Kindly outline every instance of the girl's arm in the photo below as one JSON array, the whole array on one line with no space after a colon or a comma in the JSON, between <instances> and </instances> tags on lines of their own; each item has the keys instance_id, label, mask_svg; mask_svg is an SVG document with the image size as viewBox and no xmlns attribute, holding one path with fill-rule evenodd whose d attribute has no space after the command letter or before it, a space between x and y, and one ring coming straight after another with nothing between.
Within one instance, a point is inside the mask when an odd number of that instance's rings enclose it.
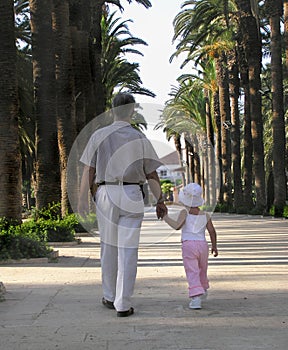
<instances>
[{"instance_id":1,"label":"girl's arm","mask_svg":"<svg viewBox=\"0 0 288 350\"><path fill-rule=\"evenodd\" d=\"M177 220L175 220L168 216L168 214L163 217L163 219L168 225L177 230L178 230L182 227L185 222L187 215L187 211L188 210L184 209L182 210L181 210L178 216Z\"/></svg>"},{"instance_id":2,"label":"girl's arm","mask_svg":"<svg viewBox=\"0 0 288 350\"><path fill-rule=\"evenodd\" d=\"M209 233L212 247L211 248L211 252L214 256L214 257L218 256L217 241L217 236L216 231L212 222L211 218L209 217L206 227Z\"/></svg>"}]
</instances>

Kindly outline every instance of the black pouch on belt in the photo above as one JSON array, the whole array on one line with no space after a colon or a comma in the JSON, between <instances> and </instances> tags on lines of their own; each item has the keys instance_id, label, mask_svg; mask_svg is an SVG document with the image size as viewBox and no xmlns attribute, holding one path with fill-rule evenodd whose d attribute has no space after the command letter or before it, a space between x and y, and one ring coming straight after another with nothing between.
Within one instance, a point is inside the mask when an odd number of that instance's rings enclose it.
<instances>
[{"instance_id":1,"label":"black pouch on belt","mask_svg":"<svg viewBox=\"0 0 288 350\"><path fill-rule=\"evenodd\" d=\"M145 195L144 188L143 184L141 184L139 185L141 190L143 199L145 198Z\"/></svg>"}]
</instances>

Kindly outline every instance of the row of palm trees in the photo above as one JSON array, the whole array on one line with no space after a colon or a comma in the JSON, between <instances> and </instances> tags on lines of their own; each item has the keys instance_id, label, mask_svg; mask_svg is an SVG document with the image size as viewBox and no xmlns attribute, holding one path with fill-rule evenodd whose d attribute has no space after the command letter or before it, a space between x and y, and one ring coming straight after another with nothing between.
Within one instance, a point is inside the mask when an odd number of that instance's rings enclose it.
<instances>
[{"instance_id":1,"label":"row of palm trees","mask_svg":"<svg viewBox=\"0 0 288 350\"><path fill-rule=\"evenodd\" d=\"M183 57L183 75L178 78L178 86L173 88L160 125L165 127L168 137L174 137L180 155L183 147L179 143L183 134L186 142L185 150L190 149L186 156L189 161L191 178L199 182L204 181L208 187L209 177L205 172L205 166L199 166L199 146L191 140L193 136L187 127L187 120L193 120L201 125L206 138L215 149L216 156L220 169L220 178L215 179L220 182L220 191L216 194L218 203L236 211L253 211L257 213L266 212L274 203L276 216L282 216L287 197L287 161L288 157L286 145L287 131L285 133L285 112L287 108L287 93L284 100L285 85L287 90L287 40L288 2L280 0L251 1L245 0L188 0L183 3L182 10L176 16L174 22L176 50L171 60L176 56ZM179 122L179 110L183 114Z\"/></svg>"},{"instance_id":2,"label":"row of palm trees","mask_svg":"<svg viewBox=\"0 0 288 350\"><path fill-rule=\"evenodd\" d=\"M179 85L174 87L163 114L162 122L168 137L174 136L176 147L182 157L181 135L185 136L186 160L189 170L186 181L209 182L213 190L217 180L220 185L219 193L210 193L211 197L230 208L252 210L262 214L273 201L276 215L282 214L286 199L287 150L285 140L285 113L287 102L284 92L287 85L288 61L287 0L186 0L174 20L176 51L171 59L177 56L183 57L183 75L178 78ZM0 217L21 221L21 189L22 183L30 195L32 186L35 193L37 209L61 200L63 216L69 208L67 192L67 160L73 141L83 126L110 107L115 88L152 96L153 92L142 86L138 63L130 63L125 56L126 51L141 54L134 46L147 44L142 40L132 36L128 28L129 21L122 21L109 11L106 0L2 0L0 6L0 41L0 127L1 160ZM201 127L206 139L197 139L198 132L191 133L187 127L187 121ZM200 163L199 148L202 144L212 145L202 158L204 162ZM134 0L148 9L152 5L149 0ZM262 62L264 55L271 56L271 63L263 67ZM216 163L219 163L219 177L214 180ZM108 1L122 8L120 0ZM211 150L214 146L216 151L216 162Z\"/></svg>"},{"instance_id":3,"label":"row of palm trees","mask_svg":"<svg viewBox=\"0 0 288 350\"><path fill-rule=\"evenodd\" d=\"M142 53L136 49L137 45L147 45L144 41L135 37L129 32L128 21L123 21L110 13L105 0L3 0L0 6L1 29L0 68L1 75L0 82L1 164L0 175L2 182L0 197L0 217L21 221L22 202L21 193L22 183L28 195L25 199L29 202L32 187L36 200L36 208L42 208L53 202L61 201L63 216L69 209L67 190L67 163L69 152L77 134L89 121L109 108L114 90L127 89L134 93L143 94L153 97L155 93L143 87L139 74L139 65L128 61L125 56L125 52ZM151 6L150 0L135 0L146 8ZM122 10L121 1L109 1Z\"/></svg>"}]
</instances>

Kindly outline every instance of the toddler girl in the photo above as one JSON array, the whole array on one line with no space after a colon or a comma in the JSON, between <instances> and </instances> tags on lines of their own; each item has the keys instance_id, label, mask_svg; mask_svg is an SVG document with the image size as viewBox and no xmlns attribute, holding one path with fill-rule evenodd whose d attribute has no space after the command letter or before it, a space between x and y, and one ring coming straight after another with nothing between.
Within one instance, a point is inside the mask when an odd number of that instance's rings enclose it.
<instances>
[{"instance_id":1,"label":"toddler girl","mask_svg":"<svg viewBox=\"0 0 288 350\"><path fill-rule=\"evenodd\" d=\"M183 262L189 287L189 296L191 300L189 304L189 308L194 309L201 309L201 301L207 297L207 291L209 287L209 282L207 276L209 249L205 236L206 229L208 230L211 242L211 252L215 258L218 254L217 245L217 238L215 229L210 216L199 208L204 202L202 195L202 190L199 184L194 183L190 183L180 190L179 197L179 202L184 205L185 209L180 212L177 220L172 219L169 215L164 216L164 221L176 230L182 229L181 239L182 245L182 252Z\"/></svg>"}]
</instances>

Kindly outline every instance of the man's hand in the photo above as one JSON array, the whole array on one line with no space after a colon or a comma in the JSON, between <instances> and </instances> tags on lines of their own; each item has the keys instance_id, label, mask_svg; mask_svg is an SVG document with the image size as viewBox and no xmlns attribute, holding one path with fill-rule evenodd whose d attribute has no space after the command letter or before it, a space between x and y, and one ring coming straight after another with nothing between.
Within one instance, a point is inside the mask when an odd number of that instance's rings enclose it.
<instances>
[{"instance_id":1,"label":"man's hand","mask_svg":"<svg viewBox=\"0 0 288 350\"><path fill-rule=\"evenodd\" d=\"M168 210L164 202L160 202L162 203L157 203L156 206L156 214L158 219L163 219L163 218L166 214L167 216Z\"/></svg>"},{"instance_id":2,"label":"man's hand","mask_svg":"<svg viewBox=\"0 0 288 350\"><path fill-rule=\"evenodd\" d=\"M77 210L80 216L84 218L86 218L89 212L89 206L88 201L82 200L80 200L78 204Z\"/></svg>"},{"instance_id":3,"label":"man's hand","mask_svg":"<svg viewBox=\"0 0 288 350\"><path fill-rule=\"evenodd\" d=\"M83 170L80 186L80 187L77 210L80 216L84 218L86 218L89 213L89 199L90 197L89 192L94 191L94 185L95 185L93 180L95 175L95 169L96 168L90 167L86 165ZM97 189L96 187L95 191L95 193Z\"/></svg>"}]
</instances>

